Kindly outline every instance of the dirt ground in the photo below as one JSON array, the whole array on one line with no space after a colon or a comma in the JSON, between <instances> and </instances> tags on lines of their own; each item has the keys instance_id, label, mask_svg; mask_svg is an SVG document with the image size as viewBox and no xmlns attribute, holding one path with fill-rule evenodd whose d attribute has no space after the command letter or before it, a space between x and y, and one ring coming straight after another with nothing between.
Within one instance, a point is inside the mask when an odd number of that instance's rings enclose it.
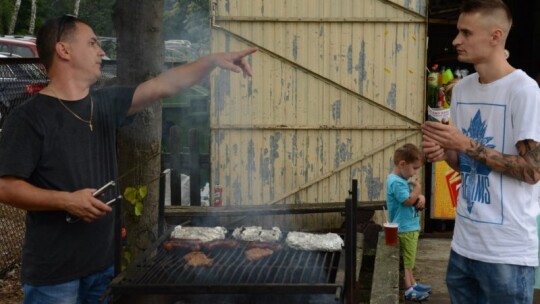
<instances>
[{"instance_id":1,"label":"dirt ground","mask_svg":"<svg viewBox=\"0 0 540 304\"><path fill-rule=\"evenodd\" d=\"M419 282L432 285L433 289L428 301L429 304L449 304L450 302L445 282L446 270L449 258L451 237L429 236L419 238L415 274L415 279Z\"/></svg>"},{"instance_id":2,"label":"dirt ground","mask_svg":"<svg viewBox=\"0 0 540 304\"><path fill-rule=\"evenodd\" d=\"M0 304L7 304L22 303L23 295L22 289L20 281L20 265L16 265L4 275L0 279Z\"/></svg>"},{"instance_id":3,"label":"dirt ground","mask_svg":"<svg viewBox=\"0 0 540 304\"><path fill-rule=\"evenodd\" d=\"M450 236L430 235L425 235L419 239L417 254L415 277L419 282L430 284L433 286L433 290L426 304L451 304L446 286L445 279L451 240ZM540 304L540 289L535 289L533 304Z\"/></svg>"},{"instance_id":4,"label":"dirt ground","mask_svg":"<svg viewBox=\"0 0 540 304\"><path fill-rule=\"evenodd\" d=\"M14 208L4 204L0 203L0 304L6 304L21 303L22 299L22 290L20 282L20 267L17 263L20 259L20 254L22 246L22 240L24 233L24 224L25 212L19 209Z\"/></svg>"}]
</instances>

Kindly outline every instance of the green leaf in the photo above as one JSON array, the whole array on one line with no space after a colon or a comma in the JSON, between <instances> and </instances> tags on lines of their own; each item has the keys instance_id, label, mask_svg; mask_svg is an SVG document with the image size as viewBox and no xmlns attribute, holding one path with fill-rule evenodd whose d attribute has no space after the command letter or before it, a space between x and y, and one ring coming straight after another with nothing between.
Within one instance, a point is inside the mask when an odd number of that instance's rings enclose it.
<instances>
[{"instance_id":1,"label":"green leaf","mask_svg":"<svg viewBox=\"0 0 540 304\"><path fill-rule=\"evenodd\" d=\"M137 197L137 189L136 189L132 187L126 187L125 191L124 192L124 198L129 201L129 202L133 204L133 202Z\"/></svg>"},{"instance_id":2,"label":"green leaf","mask_svg":"<svg viewBox=\"0 0 540 304\"><path fill-rule=\"evenodd\" d=\"M143 204L139 202L135 205L135 214L136 216L140 216L142 214L143 208Z\"/></svg>"},{"instance_id":3,"label":"green leaf","mask_svg":"<svg viewBox=\"0 0 540 304\"><path fill-rule=\"evenodd\" d=\"M142 186L141 188L140 186L138 193L139 191L139 196L141 200L145 198L148 192L148 190L147 186Z\"/></svg>"},{"instance_id":4,"label":"green leaf","mask_svg":"<svg viewBox=\"0 0 540 304\"><path fill-rule=\"evenodd\" d=\"M130 251L125 250L123 256L123 257L129 264L131 261L131 255Z\"/></svg>"}]
</instances>

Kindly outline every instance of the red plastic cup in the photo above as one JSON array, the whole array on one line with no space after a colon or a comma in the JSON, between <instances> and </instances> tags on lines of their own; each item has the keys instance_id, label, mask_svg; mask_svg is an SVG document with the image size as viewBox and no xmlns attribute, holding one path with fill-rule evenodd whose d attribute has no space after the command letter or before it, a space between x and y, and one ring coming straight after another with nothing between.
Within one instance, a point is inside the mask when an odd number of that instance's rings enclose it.
<instances>
[{"instance_id":1,"label":"red plastic cup","mask_svg":"<svg viewBox=\"0 0 540 304\"><path fill-rule=\"evenodd\" d=\"M396 223L384 223L383 227L384 229L385 237L385 241L386 245L393 246L399 245L398 244L398 224Z\"/></svg>"}]
</instances>

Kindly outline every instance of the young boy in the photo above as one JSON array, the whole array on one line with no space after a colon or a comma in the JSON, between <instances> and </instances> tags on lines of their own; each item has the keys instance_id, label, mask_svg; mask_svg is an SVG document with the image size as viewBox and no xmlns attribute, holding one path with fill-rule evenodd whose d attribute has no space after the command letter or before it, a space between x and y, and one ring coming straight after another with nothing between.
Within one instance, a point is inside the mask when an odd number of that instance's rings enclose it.
<instances>
[{"instance_id":1,"label":"young boy","mask_svg":"<svg viewBox=\"0 0 540 304\"><path fill-rule=\"evenodd\" d=\"M394 168L387 178L387 204L390 221L394 223L398 223L398 237L404 262L404 282L406 287L405 296L405 300L421 301L427 299L432 286L424 284L420 284L415 281L413 274L413 269L415 265L416 253L420 227L418 212L424 209L425 203L425 198L422 194L422 188L415 176L417 170L423 166L423 156L419 149L413 144L406 144L396 150L394 154Z\"/></svg>"}]
</instances>

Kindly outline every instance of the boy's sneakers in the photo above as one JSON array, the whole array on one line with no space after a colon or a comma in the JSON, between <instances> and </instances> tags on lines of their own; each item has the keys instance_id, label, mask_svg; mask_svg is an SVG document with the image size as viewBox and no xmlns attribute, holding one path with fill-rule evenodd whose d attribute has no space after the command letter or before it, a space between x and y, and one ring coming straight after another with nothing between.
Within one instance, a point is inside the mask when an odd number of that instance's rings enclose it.
<instances>
[{"instance_id":1,"label":"boy's sneakers","mask_svg":"<svg viewBox=\"0 0 540 304\"><path fill-rule=\"evenodd\" d=\"M413 286L413 289L420 292L431 293L432 287L431 285L425 284L415 283L417 284Z\"/></svg>"},{"instance_id":2,"label":"boy's sneakers","mask_svg":"<svg viewBox=\"0 0 540 304\"><path fill-rule=\"evenodd\" d=\"M410 288L410 289L406 291L404 296L405 300L409 301L413 301L420 302L426 300L429 296L430 295L426 292L423 292L415 290L414 288Z\"/></svg>"}]
</instances>

